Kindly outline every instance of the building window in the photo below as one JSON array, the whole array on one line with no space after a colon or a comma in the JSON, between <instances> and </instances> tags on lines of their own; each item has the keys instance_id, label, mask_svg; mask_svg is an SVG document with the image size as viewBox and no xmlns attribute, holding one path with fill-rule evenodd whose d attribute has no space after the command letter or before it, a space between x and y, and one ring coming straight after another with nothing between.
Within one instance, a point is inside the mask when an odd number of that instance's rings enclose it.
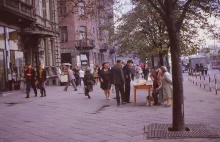
<instances>
[{"instance_id":1,"label":"building window","mask_svg":"<svg viewBox=\"0 0 220 142\"><path fill-rule=\"evenodd\" d=\"M47 17L47 11L46 7L47 3L46 5L47 1L46 0L42 0L42 17L46 19Z\"/></svg>"},{"instance_id":2,"label":"building window","mask_svg":"<svg viewBox=\"0 0 220 142\"><path fill-rule=\"evenodd\" d=\"M0 26L0 49L5 49L5 36L4 27Z\"/></svg>"},{"instance_id":3,"label":"building window","mask_svg":"<svg viewBox=\"0 0 220 142\"><path fill-rule=\"evenodd\" d=\"M33 0L20 0L23 2L29 5L33 5Z\"/></svg>"},{"instance_id":4,"label":"building window","mask_svg":"<svg viewBox=\"0 0 220 142\"><path fill-rule=\"evenodd\" d=\"M51 53L52 65L53 67L56 63L55 52L54 40L52 39L51 39Z\"/></svg>"},{"instance_id":5,"label":"building window","mask_svg":"<svg viewBox=\"0 0 220 142\"><path fill-rule=\"evenodd\" d=\"M78 5L78 10L79 16L81 16L85 15L85 3L83 2L79 2Z\"/></svg>"},{"instance_id":6,"label":"building window","mask_svg":"<svg viewBox=\"0 0 220 142\"><path fill-rule=\"evenodd\" d=\"M44 65L47 66L48 66L48 46L47 39L44 39Z\"/></svg>"},{"instance_id":7,"label":"building window","mask_svg":"<svg viewBox=\"0 0 220 142\"><path fill-rule=\"evenodd\" d=\"M6 27L6 32L8 39L7 38L8 42L7 42L10 49L11 50L18 50L18 33L15 29L7 28Z\"/></svg>"},{"instance_id":8,"label":"building window","mask_svg":"<svg viewBox=\"0 0 220 142\"><path fill-rule=\"evenodd\" d=\"M66 2L64 1L58 1L58 10L59 14L62 14L60 15L65 14L66 14L67 9L66 4Z\"/></svg>"},{"instance_id":9,"label":"building window","mask_svg":"<svg viewBox=\"0 0 220 142\"><path fill-rule=\"evenodd\" d=\"M86 30L86 26L80 26L80 32L79 30L80 34L79 32L80 35L79 37L81 41L83 39L87 39L87 37L86 32L87 34Z\"/></svg>"},{"instance_id":10,"label":"building window","mask_svg":"<svg viewBox=\"0 0 220 142\"><path fill-rule=\"evenodd\" d=\"M61 42L67 42L68 40L67 26L62 26L61 28L60 26L60 31L61 35L60 36Z\"/></svg>"}]
</instances>

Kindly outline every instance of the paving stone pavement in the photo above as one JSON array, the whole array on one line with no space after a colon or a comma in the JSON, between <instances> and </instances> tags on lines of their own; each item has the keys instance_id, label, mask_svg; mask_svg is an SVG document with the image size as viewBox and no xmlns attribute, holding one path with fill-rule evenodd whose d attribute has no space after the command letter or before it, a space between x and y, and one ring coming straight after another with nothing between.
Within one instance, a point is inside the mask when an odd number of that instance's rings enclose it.
<instances>
[{"instance_id":1,"label":"paving stone pavement","mask_svg":"<svg viewBox=\"0 0 220 142\"><path fill-rule=\"evenodd\" d=\"M91 94L92 98L88 99L84 96L82 87L79 87L77 92L73 91L73 87L69 87L68 91L64 92L62 86L54 86L52 87L47 87L47 97L43 98L38 97L34 97L33 90L30 99L24 99L25 95L21 93L3 97L0 98L0 142L210 142L220 142L220 139L206 139L202 138L196 139L146 139L146 135L144 133L144 126L153 123L171 123L172 119L172 108L167 108L163 106L146 106L145 101L147 91L137 91L137 104L134 108L133 104L126 104L119 107L116 106L116 100L106 100L102 91L97 85ZM204 123L212 127L218 132L220 132L220 95L215 95L192 84L185 79L184 82L185 118L185 123L192 124L197 124ZM131 101L133 101L133 89L131 92ZM114 97L115 93L111 93L112 97Z\"/></svg>"}]
</instances>

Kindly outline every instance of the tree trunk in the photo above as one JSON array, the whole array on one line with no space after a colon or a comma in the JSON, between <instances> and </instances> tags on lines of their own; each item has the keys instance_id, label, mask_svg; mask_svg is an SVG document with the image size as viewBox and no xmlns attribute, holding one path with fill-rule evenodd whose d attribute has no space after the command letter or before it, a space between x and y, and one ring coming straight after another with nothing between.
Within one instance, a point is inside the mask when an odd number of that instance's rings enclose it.
<instances>
[{"instance_id":1,"label":"tree trunk","mask_svg":"<svg viewBox=\"0 0 220 142\"><path fill-rule=\"evenodd\" d=\"M168 33L170 41L171 60L172 62L172 69L173 89L173 115L172 130L175 131L183 131L185 130L184 117L184 107L183 88L183 82L182 69L180 57L180 53L179 34L177 28L175 24L175 18L173 9L172 5L172 1L165 1L166 4L167 16L166 24L168 29Z\"/></svg>"},{"instance_id":2,"label":"tree trunk","mask_svg":"<svg viewBox=\"0 0 220 142\"><path fill-rule=\"evenodd\" d=\"M154 56L152 54L151 59L153 69L155 67L154 62Z\"/></svg>"},{"instance_id":3,"label":"tree trunk","mask_svg":"<svg viewBox=\"0 0 220 142\"><path fill-rule=\"evenodd\" d=\"M164 54L161 52L159 52L160 65L160 66L164 66Z\"/></svg>"},{"instance_id":4,"label":"tree trunk","mask_svg":"<svg viewBox=\"0 0 220 142\"><path fill-rule=\"evenodd\" d=\"M170 36L171 42L171 51L172 69L173 88L173 130L177 131L181 131L185 130L184 121L184 109L183 90L183 84L182 69L180 57L179 37L177 33L173 32Z\"/></svg>"}]
</instances>

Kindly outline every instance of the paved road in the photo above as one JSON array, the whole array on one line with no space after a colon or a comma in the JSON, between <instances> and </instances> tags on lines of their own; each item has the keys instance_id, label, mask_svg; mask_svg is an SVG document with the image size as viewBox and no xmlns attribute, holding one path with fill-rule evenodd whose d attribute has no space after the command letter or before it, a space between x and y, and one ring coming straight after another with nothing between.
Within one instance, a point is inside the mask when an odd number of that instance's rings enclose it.
<instances>
[{"instance_id":1,"label":"paved road","mask_svg":"<svg viewBox=\"0 0 220 142\"><path fill-rule=\"evenodd\" d=\"M209 141L214 142L220 142L220 139L171 139L146 139L143 128L146 125L153 123L171 123L172 117L172 109L162 106L150 107L145 105L146 92L142 91L138 91L137 98L137 106L135 107L131 104L123 105L119 107L116 106L116 100L105 100L103 92L102 92L97 85L92 93L92 99L87 99L82 93L82 87L76 93L71 86L67 92L63 92L61 87L47 87L47 98L33 97L33 96L29 99L24 99L24 94L18 93L14 95L6 96L0 98L0 142L81 142L177 142L205 142ZM186 80L184 81L185 117L185 122L189 124L196 124L205 123L212 127L218 132L220 132L220 97L200 89Z\"/></svg>"}]
</instances>

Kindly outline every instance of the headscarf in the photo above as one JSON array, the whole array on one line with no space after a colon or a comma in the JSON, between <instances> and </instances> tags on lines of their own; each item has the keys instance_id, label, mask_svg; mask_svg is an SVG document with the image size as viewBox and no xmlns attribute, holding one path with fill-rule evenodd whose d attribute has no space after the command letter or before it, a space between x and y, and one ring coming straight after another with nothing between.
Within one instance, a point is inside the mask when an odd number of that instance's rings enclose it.
<instances>
[{"instance_id":1,"label":"headscarf","mask_svg":"<svg viewBox=\"0 0 220 142\"><path fill-rule=\"evenodd\" d=\"M163 72L167 72L168 71L166 67L164 66L162 66L161 69Z\"/></svg>"}]
</instances>

